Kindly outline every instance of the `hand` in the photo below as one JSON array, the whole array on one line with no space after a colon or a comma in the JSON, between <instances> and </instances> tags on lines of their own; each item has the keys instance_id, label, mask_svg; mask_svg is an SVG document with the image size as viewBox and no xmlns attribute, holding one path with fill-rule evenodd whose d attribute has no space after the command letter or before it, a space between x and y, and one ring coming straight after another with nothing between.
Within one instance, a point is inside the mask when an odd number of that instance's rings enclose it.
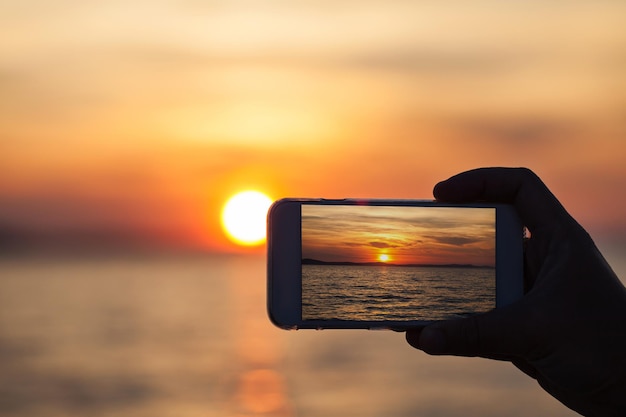
<instances>
[{"instance_id":1,"label":"hand","mask_svg":"<svg viewBox=\"0 0 626 417\"><path fill-rule=\"evenodd\" d=\"M476 356L510 361L521 370L538 381L545 390L571 409L588 416L626 416L626 290L585 231L567 212L537 176L528 169L487 168L465 172L440 183L434 189L435 198L441 201L457 203L482 201L513 204L531 234L525 250L525 296L514 304L464 319L439 322L424 328L407 331L406 340L414 347L434 355Z\"/></svg>"}]
</instances>

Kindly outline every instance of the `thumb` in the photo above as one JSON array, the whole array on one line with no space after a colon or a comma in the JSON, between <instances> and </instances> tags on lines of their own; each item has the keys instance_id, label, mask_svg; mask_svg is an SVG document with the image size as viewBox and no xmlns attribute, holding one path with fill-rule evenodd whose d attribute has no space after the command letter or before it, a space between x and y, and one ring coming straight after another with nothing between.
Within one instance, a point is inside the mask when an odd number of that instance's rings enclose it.
<instances>
[{"instance_id":1,"label":"thumb","mask_svg":"<svg viewBox=\"0 0 626 417\"><path fill-rule=\"evenodd\" d=\"M418 332L411 330L407 331L406 336L407 341L410 345L427 353L433 355L444 355L448 354L464 356L479 356L480 346L478 325L475 317L471 317L466 319L441 322L425 327Z\"/></svg>"},{"instance_id":2,"label":"thumb","mask_svg":"<svg viewBox=\"0 0 626 417\"><path fill-rule=\"evenodd\" d=\"M507 307L463 319L438 322L417 331L411 330L407 331L406 338L410 345L432 355L476 356L492 358L503 358L523 356L528 351L531 341L522 329L522 322L516 319L517 315L515 309Z\"/></svg>"}]
</instances>

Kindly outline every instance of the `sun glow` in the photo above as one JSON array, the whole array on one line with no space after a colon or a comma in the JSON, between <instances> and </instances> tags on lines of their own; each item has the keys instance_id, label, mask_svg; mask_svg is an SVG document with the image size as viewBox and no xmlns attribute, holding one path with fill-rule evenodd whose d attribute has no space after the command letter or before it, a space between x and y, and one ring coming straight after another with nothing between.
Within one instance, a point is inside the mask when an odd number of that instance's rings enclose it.
<instances>
[{"instance_id":1,"label":"sun glow","mask_svg":"<svg viewBox=\"0 0 626 417\"><path fill-rule=\"evenodd\" d=\"M379 254L378 256L378 260L381 262L389 262L391 259L389 255L387 254Z\"/></svg>"},{"instance_id":2,"label":"sun glow","mask_svg":"<svg viewBox=\"0 0 626 417\"><path fill-rule=\"evenodd\" d=\"M258 191L250 190L240 192L231 197L223 207L221 219L223 228L227 235L234 243L245 246L254 246L264 243L266 238L266 220L267 212L272 202L268 196Z\"/></svg>"}]
</instances>

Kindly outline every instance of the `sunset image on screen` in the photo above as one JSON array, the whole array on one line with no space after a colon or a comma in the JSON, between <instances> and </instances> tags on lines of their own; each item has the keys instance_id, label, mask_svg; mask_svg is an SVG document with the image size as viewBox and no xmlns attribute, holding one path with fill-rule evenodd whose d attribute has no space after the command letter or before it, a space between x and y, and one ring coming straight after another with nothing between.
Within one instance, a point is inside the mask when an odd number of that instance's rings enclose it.
<instances>
[{"instance_id":1,"label":"sunset image on screen","mask_svg":"<svg viewBox=\"0 0 626 417\"><path fill-rule=\"evenodd\" d=\"M302 205L302 318L306 320L356 320L375 321L438 320L485 311L495 307L495 208L481 208L352 206L324 206Z\"/></svg>"}]
</instances>

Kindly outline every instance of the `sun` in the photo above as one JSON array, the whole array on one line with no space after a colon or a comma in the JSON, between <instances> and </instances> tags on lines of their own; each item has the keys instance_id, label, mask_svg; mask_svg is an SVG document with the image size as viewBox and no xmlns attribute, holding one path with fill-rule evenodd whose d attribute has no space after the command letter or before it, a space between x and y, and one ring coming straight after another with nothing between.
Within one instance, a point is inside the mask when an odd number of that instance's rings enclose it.
<instances>
[{"instance_id":1,"label":"sun","mask_svg":"<svg viewBox=\"0 0 626 417\"><path fill-rule=\"evenodd\" d=\"M261 192L253 190L246 190L238 193L232 196L225 204L222 211L221 218L222 226L228 237L235 243L244 246L255 246L264 243L266 238L266 219L267 213L272 201L269 197Z\"/></svg>"},{"instance_id":2,"label":"sun","mask_svg":"<svg viewBox=\"0 0 626 417\"><path fill-rule=\"evenodd\" d=\"M390 256L387 254L382 253L384 254L378 254L378 260L381 262L387 262L391 260Z\"/></svg>"}]
</instances>

